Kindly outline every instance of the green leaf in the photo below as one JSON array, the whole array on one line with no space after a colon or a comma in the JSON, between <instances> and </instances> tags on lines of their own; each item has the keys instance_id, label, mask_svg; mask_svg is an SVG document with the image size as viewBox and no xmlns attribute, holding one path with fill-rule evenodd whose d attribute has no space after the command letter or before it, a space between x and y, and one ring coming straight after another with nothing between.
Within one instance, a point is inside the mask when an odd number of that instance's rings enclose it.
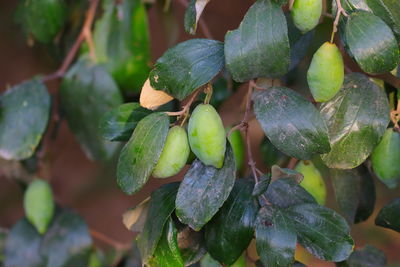
<instances>
[{"instance_id":1,"label":"green leaf","mask_svg":"<svg viewBox=\"0 0 400 267\"><path fill-rule=\"evenodd\" d=\"M281 178L271 183L267 190L266 195L267 199L274 205L280 208L285 208L296 205L300 205L306 203L317 204L316 200L301 186L299 185L297 181L292 178Z\"/></svg>"},{"instance_id":2,"label":"green leaf","mask_svg":"<svg viewBox=\"0 0 400 267\"><path fill-rule=\"evenodd\" d=\"M367 76L356 73L345 75L345 80L342 88L333 99L321 105L320 111L328 127L331 146L331 152L320 156L329 168L348 169L356 167L365 161L381 138L384 133L389 122L389 106L387 98L383 90L377 86L374 82L370 81Z\"/></svg>"},{"instance_id":3,"label":"green leaf","mask_svg":"<svg viewBox=\"0 0 400 267\"><path fill-rule=\"evenodd\" d=\"M200 267L222 267L222 266L219 262L212 258L210 254L207 253L202 259L200 262Z\"/></svg>"},{"instance_id":4,"label":"green leaf","mask_svg":"<svg viewBox=\"0 0 400 267\"><path fill-rule=\"evenodd\" d=\"M322 206L314 204L301 204L290 207L285 211L285 215L291 222L295 228L298 236L299 243L315 256L320 259L330 261L338 262L347 259L353 249L354 243L350 235L349 236L350 229L344 218L342 217L334 211Z\"/></svg>"},{"instance_id":5,"label":"green leaf","mask_svg":"<svg viewBox=\"0 0 400 267\"><path fill-rule=\"evenodd\" d=\"M383 267L387 266L387 262L385 254L380 250L370 245L366 245L364 248L354 251L346 261L348 267Z\"/></svg>"},{"instance_id":6,"label":"green leaf","mask_svg":"<svg viewBox=\"0 0 400 267\"><path fill-rule=\"evenodd\" d=\"M274 146L287 155L300 159L311 159L313 155L327 153L330 149L327 128L317 109L311 103L298 93L290 89L283 87L272 87L271 89L265 90L260 90L253 93L254 109L255 115L266 135Z\"/></svg>"},{"instance_id":7,"label":"green leaf","mask_svg":"<svg viewBox=\"0 0 400 267\"><path fill-rule=\"evenodd\" d=\"M37 40L43 43L49 43L53 40L64 25L67 13L67 9L64 0L37 0L33 1L29 0L21 0L17 10L16 18L17 22L22 26L26 34L32 34L35 38Z\"/></svg>"},{"instance_id":8,"label":"green leaf","mask_svg":"<svg viewBox=\"0 0 400 267\"><path fill-rule=\"evenodd\" d=\"M127 194L133 194L139 191L144 186L148 179L161 154L168 131L169 127L169 117L164 113L159 112L150 114L139 122L127 144L125 145L120 154L117 169L117 182L121 189Z\"/></svg>"},{"instance_id":9,"label":"green leaf","mask_svg":"<svg viewBox=\"0 0 400 267\"><path fill-rule=\"evenodd\" d=\"M42 238L33 226L25 218L18 221L12 228L7 237L4 250L5 259L4 260L4 266L7 267L17 266L36 267L40 267L45 266L43 257L40 255L39 250L41 243Z\"/></svg>"},{"instance_id":10,"label":"green leaf","mask_svg":"<svg viewBox=\"0 0 400 267\"><path fill-rule=\"evenodd\" d=\"M8 90L0 96L0 156L6 159L12 159L19 160L28 158L32 156L42 137L46 129L49 118L50 108L50 97L44 84L38 80L34 79L15 86Z\"/></svg>"},{"instance_id":11,"label":"green leaf","mask_svg":"<svg viewBox=\"0 0 400 267\"><path fill-rule=\"evenodd\" d=\"M368 5L375 15L379 17L389 25L397 36L398 37L400 37L400 2L396 0L366 0L366 1Z\"/></svg>"},{"instance_id":12,"label":"green leaf","mask_svg":"<svg viewBox=\"0 0 400 267\"><path fill-rule=\"evenodd\" d=\"M176 204L176 215L182 223L187 224L193 229L197 231L201 229L217 212L228 197L234 185L236 176L236 169L234 155L231 147L228 142L223 167L220 169L205 165L198 159L194 161L185 176L181 184L177 195Z\"/></svg>"},{"instance_id":13,"label":"green leaf","mask_svg":"<svg viewBox=\"0 0 400 267\"><path fill-rule=\"evenodd\" d=\"M183 259L185 263L185 266L189 266L198 262L204 255L207 251L205 245L204 235L204 231L200 231L196 232L187 226L182 224L183 228L182 226L178 231L178 245ZM178 223L176 219L175 223Z\"/></svg>"},{"instance_id":14,"label":"green leaf","mask_svg":"<svg viewBox=\"0 0 400 267\"><path fill-rule=\"evenodd\" d=\"M394 230L398 232L400 232L400 198L397 198L381 209L378 215L375 220L375 224L379 226L380 226Z\"/></svg>"},{"instance_id":15,"label":"green leaf","mask_svg":"<svg viewBox=\"0 0 400 267\"><path fill-rule=\"evenodd\" d=\"M52 191L50 185L46 181L38 179L34 179L29 185L27 189L24 194L24 208L27 219L34 225L40 234L44 234L53 217L54 211L54 203Z\"/></svg>"},{"instance_id":16,"label":"green leaf","mask_svg":"<svg viewBox=\"0 0 400 267\"><path fill-rule=\"evenodd\" d=\"M40 248L40 252L46 260L48 266L56 267L67 266L86 266L89 259L92 246L92 241L87 224L85 222L82 217L75 213L67 210L63 210L55 217L50 227L43 238Z\"/></svg>"},{"instance_id":17,"label":"green leaf","mask_svg":"<svg viewBox=\"0 0 400 267\"><path fill-rule=\"evenodd\" d=\"M281 167L287 166L291 158L280 151L270 142L268 138L264 138L264 139L260 145L260 151L264 164L266 164L270 169L273 165L277 165Z\"/></svg>"},{"instance_id":18,"label":"green leaf","mask_svg":"<svg viewBox=\"0 0 400 267\"><path fill-rule=\"evenodd\" d=\"M372 213L375 205L375 186L372 177L367 168L363 166L358 166L360 167L350 170L344 170L332 169L331 174L336 200L341 211L349 224L357 223L367 220Z\"/></svg>"},{"instance_id":19,"label":"green leaf","mask_svg":"<svg viewBox=\"0 0 400 267\"><path fill-rule=\"evenodd\" d=\"M287 25L284 14L280 6L276 3L269 0L259 0L251 6L237 30L227 32L225 36L225 55L226 65L234 80L240 82L244 82L254 78L262 77L275 78L283 76L289 70L290 54L290 50Z\"/></svg>"},{"instance_id":20,"label":"green leaf","mask_svg":"<svg viewBox=\"0 0 400 267\"><path fill-rule=\"evenodd\" d=\"M103 7L104 12L102 16L96 23L93 36L96 56L99 63L104 63L106 69L110 72L117 83L125 92L139 92L148 76L150 70L149 66L151 61L150 54L150 50L149 29L146 9L142 1L135 0L133 1L125 1L103 0Z\"/></svg>"},{"instance_id":21,"label":"green leaf","mask_svg":"<svg viewBox=\"0 0 400 267\"><path fill-rule=\"evenodd\" d=\"M254 230L253 228L256 215L258 211L258 204L251 194L255 183L248 179L237 179L233 188L228 198L218 212L209 223L205 226L205 235L207 250L213 258L226 265L232 265L241 255L248 246L252 239Z\"/></svg>"},{"instance_id":22,"label":"green leaf","mask_svg":"<svg viewBox=\"0 0 400 267\"><path fill-rule=\"evenodd\" d=\"M161 267L184 267L184 262L182 258L181 254L179 250L177 238L177 230L172 219L170 217L165 225L163 232L153 256L154 258L149 261L149 266L154 267L158 266Z\"/></svg>"},{"instance_id":23,"label":"green leaf","mask_svg":"<svg viewBox=\"0 0 400 267\"><path fill-rule=\"evenodd\" d=\"M289 219L285 215L284 211L268 206L264 206L259 212L257 217L255 230L257 251L262 263L266 266L291 266L294 261L294 255L296 247L297 239L296 233Z\"/></svg>"},{"instance_id":24,"label":"green leaf","mask_svg":"<svg viewBox=\"0 0 400 267\"><path fill-rule=\"evenodd\" d=\"M105 113L102 117L100 121L100 130L103 137L104 138L111 141L128 141L137 125L140 120L151 113L151 111L141 107L139 103L125 103Z\"/></svg>"},{"instance_id":25,"label":"green leaf","mask_svg":"<svg viewBox=\"0 0 400 267\"><path fill-rule=\"evenodd\" d=\"M252 195L253 197L257 197L265 193L269 186L271 181L271 176L270 174L266 174L262 176L261 175L259 182L254 185L254 190L253 188Z\"/></svg>"},{"instance_id":26,"label":"green leaf","mask_svg":"<svg viewBox=\"0 0 400 267\"><path fill-rule=\"evenodd\" d=\"M140 234L137 239L138 246L141 253L142 259L144 263L147 263L154 253L156 249L158 243L161 237L163 232L164 226L175 208L175 201L179 183L175 182L175 183L166 184L162 186L158 189L152 192L150 201L145 225L143 230Z\"/></svg>"},{"instance_id":27,"label":"green leaf","mask_svg":"<svg viewBox=\"0 0 400 267\"><path fill-rule=\"evenodd\" d=\"M209 82L217 75L224 65L224 48L223 43L214 40L204 39L192 39L181 43L166 51L161 58L159 58L149 76L151 85L154 89L161 90L178 99L182 100L196 89L201 86Z\"/></svg>"},{"instance_id":28,"label":"green leaf","mask_svg":"<svg viewBox=\"0 0 400 267\"><path fill-rule=\"evenodd\" d=\"M61 85L60 94L62 107L65 113L68 124L87 156L93 160L107 160L111 158L118 148L118 144L109 142L103 139L100 133L99 126L100 120L104 113L122 103L122 97L113 79L103 67L95 65L83 57L68 71Z\"/></svg>"},{"instance_id":29,"label":"green leaf","mask_svg":"<svg viewBox=\"0 0 400 267\"><path fill-rule=\"evenodd\" d=\"M400 60L399 47L396 39L391 29L378 17L368 12L358 11L351 14L348 19L345 30L345 38L346 44L356 61L363 71L370 73L382 73L390 71L396 67Z\"/></svg>"},{"instance_id":30,"label":"green leaf","mask_svg":"<svg viewBox=\"0 0 400 267\"><path fill-rule=\"evenodd\" d=\"M185 31L190 34L194 34L196 33L197 25L199 19L205 7L208 3L211 0L191 0L185 12L184 19L184 23Z\"/></svg>"}]
</instances>

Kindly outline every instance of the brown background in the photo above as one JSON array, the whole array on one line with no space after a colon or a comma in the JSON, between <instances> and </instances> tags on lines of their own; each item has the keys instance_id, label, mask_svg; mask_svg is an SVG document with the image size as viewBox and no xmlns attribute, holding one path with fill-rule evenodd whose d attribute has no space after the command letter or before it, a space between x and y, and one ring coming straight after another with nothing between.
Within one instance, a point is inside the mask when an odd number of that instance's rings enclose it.
<instances>
[{"instance_id":1,"label":"brown background","mask_svg":"<svg viewBox=\"0 0 400 267\"><path fill-rule=\"evenodd\" d=\"M83 216L92 230L102 233L119 243L126 244L135 236L123 226L121 219L122 213L148 196L151 191L162 183L173 181L174 179L163 180L151 179L141 192L133 196L126 196L117 186L113 165L101 166L88 160L83 153L64 120L62 121L60 130L56 139L47 134L44 144L45 150L41 153L43 162L40 171L41 175L50 180L52 186L58 202L62 205L73 208ZM47 74L57 69L59 62L51 57L44 47L38 46L29 47L18 26L14 24L13 14L18 1L0 1L0 91L38 74ZM373 244L387 253L390 263L400 262L400 234L375 226L373 221L380 207L400 194L400 189L388 190L377 180L377 204L373 216L366 222L354 226L352 232L357 247L363 247L366 243ZM152 45L152 57L154 62L164 52L169 45L192 37L183 32L183 8L180 2L173 0L173 14L166 20L162 20L159 11L153 7L149 9L150 25ZM213 0L206 8L204 18L214 38L222 41L226 31L234 29L238 26L244 14L253 1L247 0ZM6 178L4 171L0 170L0 227L10 228L17 220L23 216L22 193L18 184L14 181ZM240 121L242 109L243 90L241 88L221 109L221 113L226 125ZM263 166L259 159L258 144L263 135L257 124L253 120L252 124L253 148L256 154L258 165ZM299 259L311 266L333 266L333 264L318 261L301 249L297 255ZM58 82L54 81L48 84L53 95L57 92ZM330 182L328 181L330 195L328 206L335 207ZM315 48L322 41L326 33L321 33L316 40ZM103 241L95 240L99 245L105 248L110 248ZM203 37L199 28L197 37ZM168 26L178 24L178 29ZM182 174L175 178L179 180Z\"/></svg>"}]
</instances>

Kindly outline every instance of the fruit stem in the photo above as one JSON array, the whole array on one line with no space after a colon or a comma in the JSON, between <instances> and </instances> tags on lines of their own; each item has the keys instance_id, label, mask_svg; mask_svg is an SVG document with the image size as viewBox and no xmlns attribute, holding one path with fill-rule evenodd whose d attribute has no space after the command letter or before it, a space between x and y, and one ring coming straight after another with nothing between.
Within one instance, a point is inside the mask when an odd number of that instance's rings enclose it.
<instances>
[{"instance_id":1,"label":"fruit stem","mask_svg":"<svg viewBox=\"0 0 400 267\"><path fill-rule=\"evenodd\" d=\"M201 90L200 91L200 88L193 93L191 97L186 104L182 107L181 111L173 112L164 112L169 116L181 116L187 114L188 116L189 110L191 105L198 95Z\"/></svg>"},{"instance_id":2,"label":"fruit stem","mask_svg":"<svg viewBox=\"0 0 400 267\"><path fill-rule=\"evenodd\" d=\"M94 45L91 33L91 29L96 12L100 0L91 0L89 8L86 14L86 18L82 27L81 31L68 53L62 64L59 69L55 72L43 77L42 81L45 82L55 79L62 78L65 74L78 52L80 47L84 40L86 40L88 44L91 58L94 59L96 58L95 54Z\"/></svg>"},{"instance_id":3,"label":"fruit stem","mask_svg":"<svg viewBox=\"0 0 400 267\"><path fill-rule=\"evenodd\" d=\"M204 100L204 104L209 104L210 101L212 96L213 90L212 85L209 83L208 82L206 89L205 87L204 91L206 94L206 96Z\"/></svg>"},{"instance_id":4,"label":"fruit stem","mask_svg":"<svg viewBox=\"0 0 400 267\"><path fill-rule=\"evenodd\" d=\"M336 0L337 8L336 16L333 25L333 29L332 31L330 43L333 43L335 34L337 31L337 27L339 23L340 16L343 14L343 16L347 17L348 15L344 9L343 8L341 2L341 0Z\"/></svg>"},{"instance_id":5,"label":"fruit stem","mask_svg":"<svg viewBox=\"0 0 400 267\"><path fill-rule=\"evenodd\" d=\"M295 0L289 0L289 2L288 9L291 10L292 10L294 3Z\"/></svg>"},{"instance_id":6,"label":"fruit stem","mask_svg":"<svg viewBox=\"0 0 400 267\"><path fill-rule=\"evenodd\" d=\"M400 127L399 128L400 114L400 101L398 101L397 104L397 108L391 111L390 114L391 121L393 122L394 126L395 129L399 129Z\"/></svg>"}]
</instances>

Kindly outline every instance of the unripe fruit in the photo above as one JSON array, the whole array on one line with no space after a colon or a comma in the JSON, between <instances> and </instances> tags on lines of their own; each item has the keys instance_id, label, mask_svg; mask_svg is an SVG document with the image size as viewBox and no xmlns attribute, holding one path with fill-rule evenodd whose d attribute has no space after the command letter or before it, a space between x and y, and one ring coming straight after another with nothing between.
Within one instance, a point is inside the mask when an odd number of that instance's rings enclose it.
<instances>
[{"instance_id":1,"label":"unripe fruit","mask_svg":"<svg viewBox=\"0 0 400 267\"><path fill-rule=\"evenodd\" d=\"M384 183L390 188L395 188L400 180L400 133L395 131L391 128L386 130L381 141L375 148L371 156L372 166L375 173L383 183Z\"/></svg>"},{"instance_id":2,"label":"unripe fruit","mask_svg":"<svg viewBox=\"0 0 400 267\"><path fill-rule=\"evenodd\" d=\"M300 184L304 189L314 197L318 204L322 205L326 204L325 203L327 191L326 193L326 186L321 174L311 161L300 161L296 166L295 170L303 174L304 178Z\"/></svg>"},{"instance_id":3,"label":"unripe fruit","mask_svg":"<svg viewBox=\"0 0 400 267\"><path fill-rule=\"evenodd\" d=\"M298 29L304 33L309 31L316 27L318 23L322 13L322 0L295 0L291 12L292 17L295 25Z\"/></svg>"},{"instance_id":4,"label":"unripe fruit","mask_svg":"<svg viewBox=\"0 0 400 267\"><path fill-rule=\"evenodd\" d=\"M158 161L152 173L155 178L164 178L172 176L178 173L185 165L188 159L190 151L187 134L185 129L179 126L174 126L169 130L162 152Z\"/></svg>"},{"instance_id":5,"label":"unripe fruit","mask_svg":"<svg viewBox=\"0 0 400 267\"><path fill-rule=\"evenodd\" d=\"M49 184L43 180L36 179L30 183L24 195L24 205L25 213L27 218L35 227L40 234L44 234L46 231L48 226L52 219L54 212L54 204L52 191Z\"/></svg>"},{"instance_id":6,"label":"unripe fruit","mask_svg":"<svg viewBox=\"0 0 400 267\"><path fill-rule=\"evenodd\" d=\"M228 139L233 150L235 160L236 164L236 168L237 170L241 170L243 166L245 153L245 149L243 139L241 134L239 130L234 130L228 137ZM231 128L227 128L226 131L228 134Z\"/></svg>"},{"instance_id":7,"label":"unripe fruit","mask_svg":"<svg viewBox=\"0 0 400 267\"><path fill-rule=\"evenodd\" d=\"M213 166L217 168L221 168L223 164L226 147L226 137L224 128L220 117L214 107L208 104L199 104L194 110L188 124L189 143L193 152L204 164Z\"/></svg>"},{"instance_id":8,"label":"unripe fruit","mask_svg":"<svg viewBox=\"0 0 400 267\"><path fill-rule=\"evenodd\" d=\"M307 75L307 80L312 94L314 98L317 102L325 102L329 100L335 96L340 89L343 83L344 77L344 66L342 56L339 50L336 45L328 42L326 42L317 50L312 59Z\"/></svg>"},{"instance_id":9,"label":"unripe fruit","mask_svg":"<svg viewBox=\"0 0 400 267\"><path fill-rule=\"evenodd\" d=\"M246 267L246 260L244 254L243 254L231 265L229 266L231 267Z\"/></svg>"}]
</instances>

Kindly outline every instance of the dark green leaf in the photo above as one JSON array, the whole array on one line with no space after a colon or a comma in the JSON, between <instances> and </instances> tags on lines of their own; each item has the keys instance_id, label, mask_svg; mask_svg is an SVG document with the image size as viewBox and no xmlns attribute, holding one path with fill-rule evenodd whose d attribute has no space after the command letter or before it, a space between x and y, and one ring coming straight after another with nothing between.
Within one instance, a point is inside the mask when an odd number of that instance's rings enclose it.
<instances>
[{"instance_id":1,"label":"dark green leaf","mask_svg":"<svg viewBox=\"0 0 400 267\"><path fill-rule=\"evenodd\" d=\"M399 62L400 56L397 41L391 29L378 17L371 13L362 11L358 11L351 14L348 19L345 30L345 38L346 44L359 66L367 73L383 73L393 70Z\"/></svg>"},{"instance_id":2,"label":"dark green leaf","mask_svg":"<svg viewBox=\"0 0 400 267\"><path fill-rule=\"evenodd\" d=\"M334 211L322 206L314 204L303 204L290 207L285 211L285 216L291 221L297 232L299 243L315 256L323 260L339 262L345 260L349 256L353 249L354 243L349 233L350 229L344 218L342 217Z\"/></svg>"},{"instance_id":3,"label":"dark green leaf","mask_svg":"<svg viewBox=\"0 0 400 267\"><path fill-rule=\"evenodd\" d=\"M296 247L297 239L296 233L289 219L285 215L284 211L268 206L264 206L258 213L255 227L256 243L257 251L262 263L266 266L280 266L284 267L291 266L294 261L294 255Z\"/></svg>"},{"instance_id":4,"label":"dark green leaf","mask_svg":"<svg viewBox=\"0 0 400 267\"><path fill-rule=\"evenodd\" d=\"M347 265L350 267L385 267L387 263L386 257L384 253L378 249L370 245L366 245L364 248L354 251L346 261Z\"/></svg>"},{"instance_id":5,"label":"dark green leaf","mask_svg":"<svg viewBox=\"0 0 400 267\"><path fill-rule=\"evenodd\" d=\"M178 244L181 254L186 266L188 266L197 263L204 255L207 251L206 250L203 231L199 231L197 232L193 230L187 226L185 226L181 229L179 229L178 236Z\"/></svg>"},{"instance_id":6,"label":"dark green leaf","mask_svg":"<svg viewBox=\"0 0 400 267\"><path fill-rule=\"evenodd\" d=\"M100 121L100 130L103 137L104 138L111 141L128 141L131 136L133 131L137 125L140 120L151 113L151 111L141 107L139 103L125 103L105 113L102 117Z\"/></svg>"},{"instance_id":7,"label":"dark green leaf","mask_svg":"<svg viewBox=\"0 0 400 267\"><path fill-rule=\"evenodd\" d=\"M216 213L228 197L234 185L236 169L234 155L231 147L228 142L223 166L220 170L212 166L206 166L198 159L194 161L184 178L179 189L176 201L176 214L181 222L188 225L196 231L202 228Z\"/></svg>"},{"instance_id":8,"label":"dark green leaf","mask_svg":"<svg viewBox=\"0 0 400 267\"><path fill-rule=\"evenodd\" d=\"M288 12L285 16L287 21L288 29L288 34L290 46L290 62L289 71L295 68L305 56L312 41L314 36L314 30L309 31L304 34L294 25L292 17Z\"/></svg>"},{"instance_id":9,"label":"dark green leaf","mask_svg":"<svg viewBox=\"0 0 400 267\"><path fill-rule=\"evenodd\" d=\"M248 179L237 179L233 188L228 198L218 212L206 226L205 231L205 235L207 250L213 258L226 265L232 265L241 255L248 246L253 236L254 228L253 230L254 220L258 211L258 204L251 194L255 183Z\"/></svg>"},{"instance_id":10,"label":"dark green leaf","mask_svg":"<svg viewBox=\"0 0 400 267\"><path fill-rule=\"evenodd\" d=\"M273 87L268 90L261 90L254 92L253 96L254 106L254 110L257 119L260 123L266 135L274 146L286 154L299 159L311 159L312 155L326 153L330 150L327 128L317 109L306 99L293 90L283 87Z\"/></svg>"},{"instance_id":11,"label":"dark green leaf","mask_svg":"<svg viewBox=\"0 0 400 267\"><path fill-rule=\"evenodd\" d=\"M158 266L161 267L184 267L184 262L182 258L181 254L179 250L177 238L177 230L172 219L169 218L164 227L164 229L153 256L154 258L149 260L149 266L154 267Z\"/></svg>"},{"instance_id":12,"label":"dark green leaf","mask_svg":"<svg viewBox=\"0 0 400 267\"><path fill-rule=\"evenodd\" d=\"M345 75L345 80L342 88L333 99L322 104L320 111L328 126L331 145L331 151L321 157L325 164L330 168L349 169L356 167L365 161L381 138L384 133L389 122L389 105L384 91L373 82L369 80L367 76L356 73Z\"/></svg>"},{"instance_id":13,"label":"dark green leaf","mask_svg":"<svg viewBox=\"0 0 400 267\"><path fill-rule=\"evenodd\" d=\"M19 160L29 158L33 154L41 139L47 126L50 110L50 97L45 86L38 80L34 79L20 84L13 87L0 96L0 156L6 159L14 159Z\"/></svg>"},{"instance_id":14,"label":"dark green leaf","mask_svg":"<svg viewBox=\"0 0 400 267\"><path fill-rule=\"evenodd\" d=\"M97 160L106 160L111 158L118 148L118 144L109 142L103 139L100 133L99 126L100 120L104 113L122 103L122 97L113 79L103 67L94 64L83 58L69 70L64 78L60 89L61 103L67 119L70 128L81 145L86 154L90 159Z\"/></svg>"},{"instance_id":15,"label":"dark green leaf","mask_svg":"<svg viewBox=\"0 0 400 267\"><path fill-rule=\"evenodd\" d=\"M147 13L144 4L140 1L125 1L103 0L103 7L104 12L102 16L96 23L93 36L97 61L105 64L106 69L110 72L117 83L124 91L131 92L138 92L141 88L148 76L150 60L150 45L148 28Z\"/></svg>"},{"instance_id":16,"label":"dark green leaf","mask_svg":"<svg viewBox=\"0 0 400 267\"><path fill-rule=\"evenodd\" d=\"M380 226L394 230L398 232L400 232L400 198L397 198L381 209L378 215L375 220L375 224Z\"/></svg>"},{"instance_id":17,"label":"dark green leaf","mask_svg":"<svg viewBox=\"0 0 400 267\"><path fill-rule=\"evenodd\" d=\"M280 6L276 3L269 0L259 0L251 6L237 30L227 32L225 36L225 57L227 68L235 81L244 82L254 78L262 77L273 78L282 76L289 70L290 52L288 33L286 21L284 14Z\"/></svg>"},{"instance_id":18,"label":"dark green leaf","mask_svg":"<svg viewBox=\"0 0 400 267\"><path fill-rule=\"evenodd\" d=\"M260 181L257 183L256 183L252 192L252 196L255 197L257 197L263 194L267 189L270 184L271 180L271 176L270 174L266 174L260 177Z\"/></svg>"},{"instance_id":19,"label":"dark green leaf","mask_svg":"<svg viewBox=\"0 0 400 267\"><path fill-rule=\"evenodd\" d=\"M50 227L43 238L40 248L40 252L46 260L48 266L56 267L63 266L86 266L89 259L92 246L92 241L88 227L82 217L75 213L67 210L62 210L54 219Z\"/></svg>"},{"instance_id":20,"label":"dark green leaf","mask_svg":"<svg viewBox=\"0 0 400 267\"><path fill-rule=\"evenodd\" d=\"M117 181L121 189L128 194L133 194L139 191L144 186L148 179L161 154L168 131L169 127L169 117L164 113L158 113L160 112L150 114L139 122L129 141L122 150L118 161L117 172Z\"/></svg>"},{"instance_id":21,"label":"dark green leaf","mask_svg":"<svg viewBox=\"0 0 400 267\"><path fill-rule=\"evenodd\" d=\"M295 205L299 205L305 203L310 203L317 204L316 200L302 187L292 178L281 178L271 183L267 190L266 195L267 199L274 205L280 208L286 208Z\"/></svg>"},{"instance_id":22,"label":"dark green leaf","mask_svg":"<svg viewBox=\"0 0 400 267\"><path fill-rule=\"evenodd\" d=\"M15 267L19 266L34 267L41 267L45 266L43 257L39 254L39 250L42 238L33 226L24 218L19 221L14 225L9 233L5 244L4 253L5 257L4 264L5 267Z\"/></svg>"},{"instance_id":23,"label":"dark green leaf","mask_svg":"<svg viewBox=\"0 0 400 267\"><path fill-rule=\"evenodd\" d=\"M223 43L214 40L204 39L193 39L181 43L165 52L163 56L159 58L149 76L152 87L156 89L161 90L178 99L182 100L196 89L201 86L207 83L218 74L224 65L224 48Z\"/></svg>"},{"instance_id":24,"label":"dark green leaf","mask_svg":"<svg viewBox=\"0 0 400 267\"><path fill-rule=\"evenodd\" d=\"M280 151L270 142L268 138L265 138L262 142L260 146L260 152L264 163L270 168L274 165L277 165L281 167L287 166L291 158Z\"/></svg>"},{"instance_id":25,"label":"dark green leaf","mask_svg":"<svg viewBox=\"0 0 400 267\"><path fill-rule=\"evenodd\" d=\"M37 0L33 1L27 0L21 0L17 10L16 18L18 22L23 28L26 34L32 34L35 38L37 40L43 43L51 43L63 26L66 18L67 12L66 6L64 0Z\"/></svg>"},{"instance_id":26,"label":"dark green leaf","mask_svg":"<svg viewBox=\"0 0 400 267\"><path fill-rule=\"evenodd\" d=\"M375 203L375 186L372 177L365 166L359 166L358 168L350 170L344 170L332 169L331 174L337 203L344 216L349 224L365 221L372 214Z\"/></svg>"},{"instance_id":27,"label":"dark green leaf","mask_svg":"<svg viewBox=\"0 0 400 267\"><path fill-rule=\"evenodd\" d=\"M166 184L154 191L151 195L146 221L143 231L140 234L137 239L138 246L144 263L147 263L150 258L153 254L161 237L163 232L164 226L175 208L175 200L179 184L180 183L169 183L171 184Z\"/></svg>"},{"instance_id":28,"label":"dark green leaf","mask_svg":"<svg viewBox=\"0 0 400 267\"><path fill-rule=\"evenodd\" d=\"M395 34L399 37L400 37L400 2L396 0L365 0L367 3L369 7L373 12L375 15L379 17L386 22L386 24L390 26Z\"/></svg>"},{"instance_id":29,"label":"dark green leaf","mask_svg":"<svg viewBox=\"0 0 400 267\"><path fill-rule=\"evenodd\" d=\"M184 23L185 31L190 34L194 34L196 33L197 25L199 19L205 7L209 1L210 0L191 0L185 12L184 19Z\"/></svg>"}]
</instances>

